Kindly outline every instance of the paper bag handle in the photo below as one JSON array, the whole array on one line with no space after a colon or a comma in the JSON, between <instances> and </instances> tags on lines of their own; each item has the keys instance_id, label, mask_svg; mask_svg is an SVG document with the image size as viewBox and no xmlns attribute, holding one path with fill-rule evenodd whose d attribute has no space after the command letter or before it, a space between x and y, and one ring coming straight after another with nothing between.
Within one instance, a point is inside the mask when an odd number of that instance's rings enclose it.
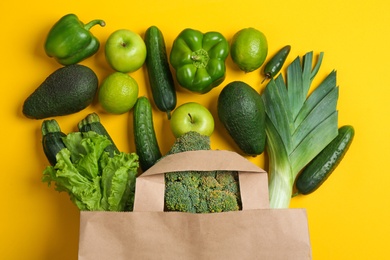
<instances>
[{"instance_id":1,"label":"paper bag handle","mask_svg":"<svg viewBox=\"0 0 390 260\"><path fill-rule=\"evenodd\" d=\"M268 177L266 171L258 167L245 158L234 152L222 150L204 150L200 151L191 151L174 154L166 156L159 161L140 176L137 178L133 211L156 211L160 212L164 210L164 205L165 183L164 173L183 171L215 171L219 170L238 171L239 177L240 192L242 204L242 210L269 208L268 181Z\"/></svg>"}]
</instances>

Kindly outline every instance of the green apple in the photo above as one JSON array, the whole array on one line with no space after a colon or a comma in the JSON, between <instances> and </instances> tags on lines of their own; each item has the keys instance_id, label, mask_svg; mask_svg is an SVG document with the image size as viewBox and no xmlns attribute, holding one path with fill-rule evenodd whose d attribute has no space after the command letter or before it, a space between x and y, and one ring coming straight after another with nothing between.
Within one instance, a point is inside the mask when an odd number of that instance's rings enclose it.
<instances>
[{"instance_id":1,"label":"green apple","mask_svg":"<svg viewBox=\"0 0 390 260\"><path fill-rule=\"evenodd\" d=\"M125 29L120 29L113 32L108 38L105 45L105 56L107 61L112 68L116 71L126 73L133 72L141 68L145 61L147 52L145 43L139 34L129 30Z\"/></svg>"},{"instance_id":2,"label":"green apple","mask_svg":"<svg viewBox=\"0 0 390 260\"><path fill-rule=\"evenodd\" d=\"M170 125L173 135L177 138L187 132L191 131L195 131L203 135L209 136L213 133L214 129L214 119L211 113L207 108L200 104L195 102L189 102L181 105L174 110L171 117L170 121Z\"/></svg>"}]
</instances>

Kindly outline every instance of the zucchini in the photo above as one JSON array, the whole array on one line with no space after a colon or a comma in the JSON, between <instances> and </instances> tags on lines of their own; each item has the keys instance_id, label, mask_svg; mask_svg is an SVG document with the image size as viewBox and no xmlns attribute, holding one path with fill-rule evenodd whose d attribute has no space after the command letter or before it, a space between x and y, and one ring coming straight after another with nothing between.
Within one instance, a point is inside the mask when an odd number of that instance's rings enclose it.
<instances>
[{"instance_id":1,"label":"zucchini","mask_svg":"<svg viewBox=\"0 0 390 260\"><path fill-rule=\"evenodd\" d=\"M337 137L330 142L303 170L301 174L297 177L296 186L298 193L306 195L311 193L320 187L336 168L343 158L348 150L353 140L354 136L354 129L351 125L346 125L339 128Z\"/></svg>"},{"instance_id":2,"label":"zucchini","mask_svg":"<svg viewBox=\"0 0 390 260\"><path fill-rule=\"evenodd\" d=\"M165 43L162 32L155 26L150 26L145 33L145 43L147 50L147 54L145 62L151 90L154 102L159 110L167 113L168 118L170 120L171 112L176 106L177 100L173 76L169 66Z\"/></svg>"},{"instance_id":3,"label":"zucchini","mask_svg":"<svg viewBox=\"0 0 390 260\"><path fill-rule=\"evenodd\" d=\"M287 45L282 48L268 61L264 67L263 74L264 72L265 77L262 82L264 82L264 80L272 78L280 71L283 66L286 59L291 49L291 45Z\"/></svg>"},{"instance_id":4,"label":"zucchini","mask_svg":"<svg viewBox=\"0 0 390 260\"><path fill-rule=\"evenodd\" d=\"M66 148L65 144L63 143L62 138L66 136L61 130L59 125L56 120L52 119L50 120L44 120L41 127L42 139L42 144L44 153L46 156L50 164L54 166L57 162L56 157L57 153L64 148Z\"/></svg>"},{"instance_id":5,"label":"zucchini","mask_svg":"<svg viewBox=\"0 0 390 260\"><path fill-rule=\"evenodd\" d=\"M98 114L94 113L90 113L92 114L89 114L83 119L78 123L78 128L80 132L85 132L92 131L100 135L106 136L111 142L111 145L107 146L104 150L109 153L111 157L116 153L120 153L119 149L118 149L113 140L103 125L100 121Z\"/></svg>"},{"instance_id":6,"label":"zucchini","mask_svg":"<svg viewBox=\"0 0 390 260\"><path fill-rule=\"evenodd\" d=\"M151 105L147 97L141 95L138 99L134 107L133 114L133 129L136 151L136 152L139 157L139 161L141 169L145 171L155 164L156 161L161 158L161 154L155 133L153 123L152 110Z\"/></svg>"}]
</instances>

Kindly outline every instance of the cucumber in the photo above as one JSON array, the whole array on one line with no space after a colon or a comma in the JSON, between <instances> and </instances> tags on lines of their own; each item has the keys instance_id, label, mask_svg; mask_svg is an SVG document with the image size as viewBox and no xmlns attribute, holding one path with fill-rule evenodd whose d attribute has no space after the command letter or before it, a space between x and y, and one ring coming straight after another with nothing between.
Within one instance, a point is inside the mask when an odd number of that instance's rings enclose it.
<instances>
[{"instance_id":1,"label":"cucumber","mask_svg":"<svg viewBox=\"0 0 390 260\"><path fill-rule=\"evenodd\" d=\"M321 186L336 168L339 164L345 155L349 148L353 140L355 132L353 127L349 125L346 125L339 128L338 132L338 136L329 143L310 163L306 166L298 177L296 181L296 186L298 194L302 194L306 195L312 193Z\"/></svg>"},{"instance_id":2,"label":"cucumber","mask_svg":"<svg viewBox=\"0 0 390 260\"><path fill-rule=\"evenodd\" d=\"M265 127L265 109L263 101L260 94L254 90L251 86L241 81L233 81L224 87L218 98L217 105L218 115L220 120L234 141L245 154L254 156L259 155L264 151L266 138Z\"/></svg>"},{"instance_id":3,"label":"cucumber","mask_svg":"<svg viewBox=\"0 0 390 260\"><path fill-rule=\"evenodd\" d=\"M161 154L155 133L153 124L152 109L151 105L147 97L141 95L138 99L134 107L133 114L133 129L136 151L136 152L139 157L139 161L141 169L145 171L155 164L157 160L161 158Z\"/></svg>"},{"instance_id":4,"label":"cucumber","mask_svg":"<svg viewBox=\"0 0 390 260\"><path fill-rule=\"evenodd\" d=\"M147 51L147 54L145 62L151 90L154 102L159 110L167 113L168 120L169 118L170 120L171 112L176 106L177 100L173 76L169 66L166 49L164 38L162 32L155 26L150 26L145 33L145 43Z\"/></svg>"},{"instance_id":5,"label":"cucumber","mask_svg":"<svg viewBox=\"0 0 390 260\"><path fill-rule=\"evenodd\" d=\"M100 135L106 136L111 142L111 145L108 146L104 149L110 154L111 158L116 153L120 153L119 149L118 149L113 140L101 122L99 117L97 113L92 113L90 114L89 114L83 119L78 123L78 128L80 132L86 132L91 131L95 132Z\"/></svg>"},{"instance_id":6,"label":"cucumber","mask_svg":"<svg viewBox=\"0 0 390 260\"><path fill-rule=\"evenodd\" d=\"M264 67L263 74L264 72L265 77L262 82L264 82L264 80L272 78L280 71L283 66L286 59L291 49L291 45L287 45L282 48L268 61Z\"/></svg>"},{"instance_id":7,"label":"cucumber","mask_svg":"<svg viewBox=\"0 0 390 260\"><path fill-rule=\"evenodd\" d=\"M66 147L62 140L63 137L66 137L65 133L62 132L59 125L56 120L52 119L50 120L44 120L42 123L41 129L42 137L42 144L44 153L48 160L50 164L54 166L57 162L56 157L57 153L61 150Z\"/></svg>"},{"instance_id":8,"label":"cucumber","mask_svg":"<svg viewBox=\"0 0 390 260\"><path fill-rule=\"evenodd\" d=\"M59 68L47 77L44 81L25 101L23 105L23 113L27 118L36 119L42 119L50 117L61 116L75 113L81 111L91 104L98 89L98 79L96 74L88 67L79 64L75 64Z\"/></svg>"}]
</instances>

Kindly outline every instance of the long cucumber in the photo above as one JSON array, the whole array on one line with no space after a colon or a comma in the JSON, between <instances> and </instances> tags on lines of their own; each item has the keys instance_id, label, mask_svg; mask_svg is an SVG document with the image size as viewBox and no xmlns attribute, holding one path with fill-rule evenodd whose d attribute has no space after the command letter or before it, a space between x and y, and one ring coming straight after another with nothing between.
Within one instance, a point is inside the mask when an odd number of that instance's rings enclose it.
<instances>
[{"instance_id":1,"label":"long cucumber","mask_svg":"<svg viewBox=\"0 0 390 260\"><path fill-rule=\"evenodd\" d=\"M353 127L350 125L346 125L339 128L338 132L338 136L332 141L306 166L298 177L297 176L296 186L298 193L306 195L312 193L321 186L336 168L339 164L345 155L349 148L353 140L355 132Z\"/></svg>"},{"instance_id":2,"label":"long cucumber","mask_svg":"<svg viewBox=\"0 0 390 260\"><path fill-rule=\"evenodd\" d=\"M145 33L145 43L147 50L147 56L145 62L151 90L155 104L159 110L167 113L168 120L169 118L170 120L171 112L176 106L177 100L173 76L169 64L166 49L164 38L162 32L155 26L150 26Z\"/></svg>"},{"instance_id":3,"label":"long cucumber","mask_svg":"<svg viewBox=\"0 0 390 260\"><path fill-rule=\"evenodd\" d=\"M141 95L138 99L134 107L133 114L133 129L136 152L139 157L139 161L141 169L145 171L155 164L156 161L162 157L157 140L153 124L152 109L151 105L147 97Z\"/></svg>"}]
</instances>

